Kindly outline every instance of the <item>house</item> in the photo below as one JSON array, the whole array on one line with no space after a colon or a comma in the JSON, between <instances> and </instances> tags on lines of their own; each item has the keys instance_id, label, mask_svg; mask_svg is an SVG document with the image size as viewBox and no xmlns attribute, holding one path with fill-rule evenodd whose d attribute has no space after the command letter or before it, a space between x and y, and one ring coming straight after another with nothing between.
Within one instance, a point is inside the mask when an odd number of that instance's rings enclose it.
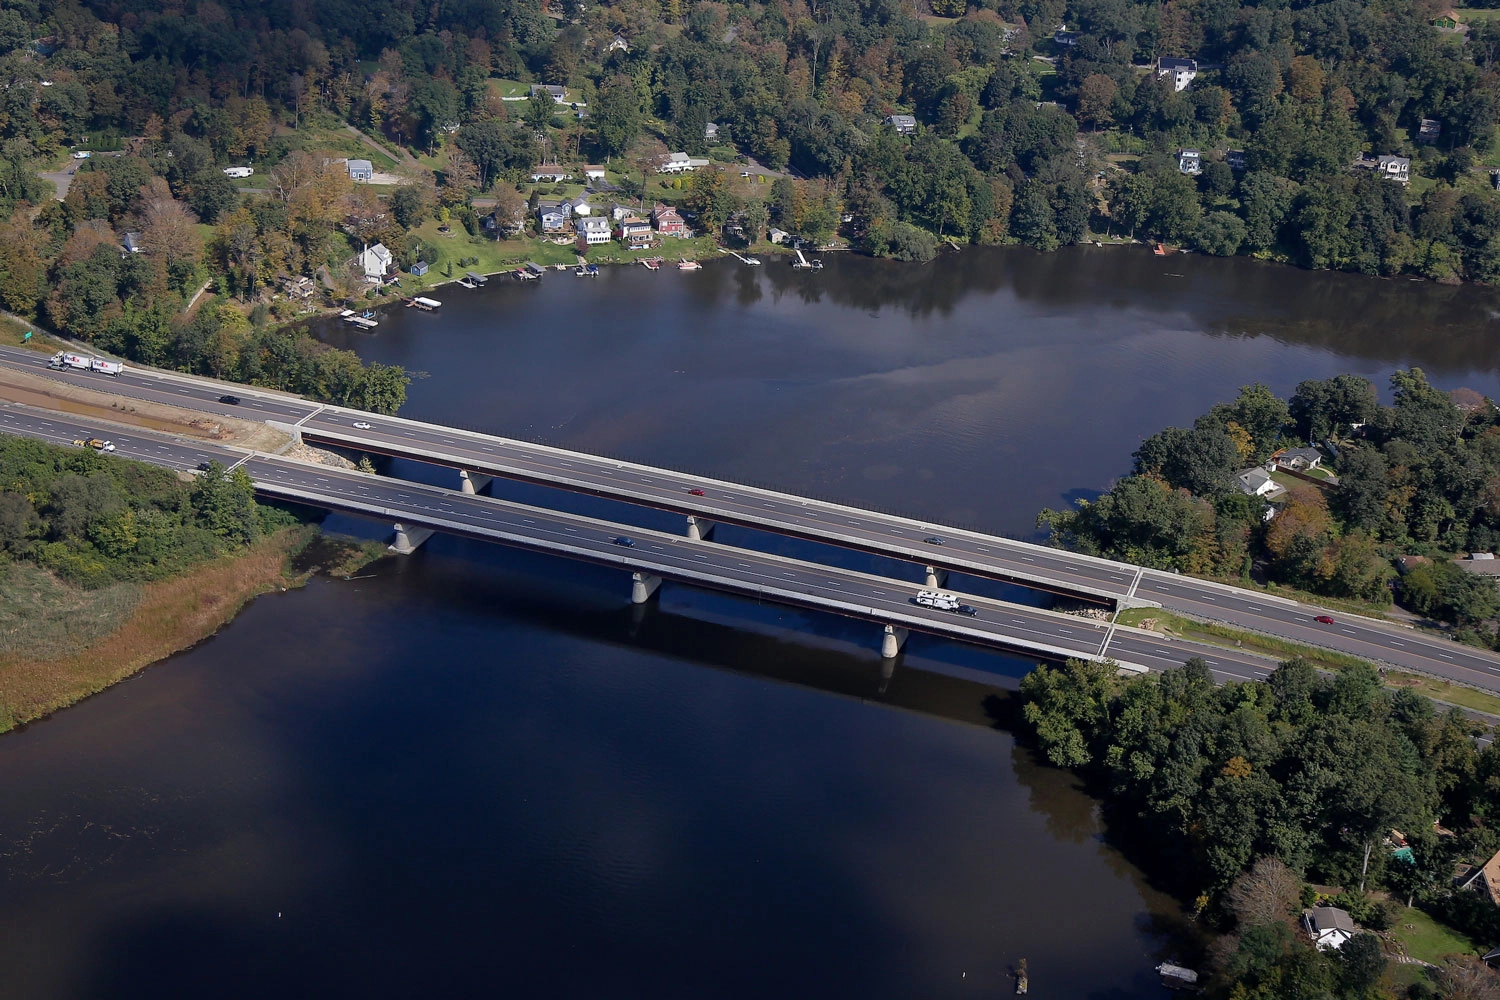
<instances>
[{"instance_id":1,"label":"house","mask_svg":"<svg viewBox=\"0 0 1500 1000\"><path fill-rule=\"evenodd\" d=\"M424 260L415 263L410 270L410 274L416 277L424 276L428 271L430 267L429 263Z\"/></svg>"},{"instance_id":2,"label":"house","mask_svg":"<svg viewBox=\"0 0 1500 1000\"><path fill-rule=\"evenodd\" d=\"M1266 470L1260 467L1253 467L1237 474L1236 478L1242 491L1251 496L1259 496L1268 499L1278 497L1286 492L1284 487L1274 481Z\"/></svg>"},{"instance_id":3,"label":"house","mask_svg":"<svg viewBox=\"0 0 1500 1000\"><path fill-rule=\"evenodd\" d=\"M577 238L580 246L590 246L608 243L611 237L609 220L603 216L590 216L577 219L576 224Z\"/></svg>"},{"instance_id":4,"label":"house","mask_svg":"<svg viewBox=\"0 0 1500 1000\"><path fill-rule=\"evenodd\" d=\"M1321 950L1337 950L1357 933L1356 925L1348 913L1340 908L1328 906L1317 906L1303 911L1303 924L1314 944Z\"/></svg>"},{"instance_id":5,"label":"house","mask_svg":"<svg viewBox=\"0 0 1500 1000\"><path fill-rule=\"evenodd\" d=\"M1243 150L1230 149L1225 152L1225 162L1233 172L1244 172L1247 167L1247 161L1245 151Z\"/></svg>"},{"instance_id":6,"label":"house","mask_svg":"<svg viewBox=\"0 0 1500 1000\"><path fill-rule=\"evenodd\" d=\"M557 233L564 230L571 215L564 207L565 203L557 201L541 201L536 205L542 233Z\"/></svg>"},{"instance_id":7,"label":"house","mask_svg":"<svg viewBox=\"0 0 1500 1000\"><path fill-rule=\"evenodd\" d=\"M252 176L254 172L252 167L246 166L233 166L231 167L223 168L223 173L231 179L243 179Z\"/></svg>"},{"instance_id":8,"label":"house","mask_svg":"<svg viewBox=\"0 0 1500 1000\"><path fill-rule=\"evenodd\" d=\"M906 135L914 133L917 127L917 123L914 115L904 114L891 114L884 119L884 124L890 126L899 134Z\"/></svg>"},{"instance_id":9,"label":"house","mask_svg":"<svg viewBox=\"0 0 1500 1000\"><path fill-rule=\"evenodd\" d=\"M1274 457L1275 464L1281 468L1300 472L1318 468L1323 460L1322 454L1315 448L1292 448L1280 451Z\"/></svg>"},{"instance_id":10,"label":"house","mask_svg":"<svg viewBox=\"0 0 1500 1000\"><path fill-rule=\"evenodd\" d=\"M137 232L126 232L123 237L122 248L127 252L133 254L143 253L142 239L141 234Z\"/></svg>"},{"instance_id":11,"label":"house","mask_svg":"<svg viewBox=\"0 0 1500 1000\"><path fill-rule=\"evenodd\" d=\"M651 216L651 222L656 231L664 236L685 236L687 231L685 222L675 208L657 203L654 207Z\"/></svg>"},{"instance_id":12,"label":"house","mask_svg":"<svg viewBox=\"0 0 1500 1000\"><path fill-rule=\"evenodd\" d=\"M1077 46L1079 35L1078 33L1059 28L1053 35L1053 41L1057 46L1072 47Z\"/></svg>"},{"instance_id":13,"label":"house","mask_svg":"<svg viewBox=\"0 0 1500 1000\"><path fill-rule=\"evenodd\" d=\"M529 89L529 96L535 96L539 94L544 94L551 97L556 104L567 104L567 93L565 87L556 85L531 85Z\"/></svg>"},{"instance_id":14,"label":"house","mask_svg":"<svg viewBox=\"0 0 1500 1000\"><path fill-rule=\"evenodd\" d=\"M612 203L609 214L611 219L616 222L621 222L627 219L634 217L636 213L636 209L632 206L619 203Z\"/></svg>"},{"instance_id":15,"label":"house","mask_svg":"<svg viewBox=\"0 0 1500 1000\"><path fill-rule=\"evenodd\" d=\"M604 181L606 177L606 168L601 165L586 165L584 169L584 173L587 180L592 181Z\"/></svg>"},{"instance_id":16,"label":"house","mask_svg":"<svg viewBox=\"0 0 1500 1000\"><path fill-rule=\"evenodd\" d=\"M1392 155L1383 155L1378 158L1377 169L1383 178L1405 184L1410 183L1410 158Z\"/></svg>"},{"instance_id":17,"label":"house","mask_svg":"<svg viewBox=\"0 0 1500 1000\"><path fill-rule=\"evenodd\" d=\"M372 246L366 247L356 259L359 266L362 270L366 281L376 284L382 283L392 264L393 257L390 251L380 242Z\"/></svg>"},{"instance_id":18,"label":"house","mask_svg":"<svg viewBox=\"0 0 1500 1000\"><path fill-rule=\"evenodd\" d=\"M1451 10L1446 10L1435 17L1430 24L1441 29L1453 31L1459 29L1463 23L1457 14Z\"/></svg>"},{"instance_id":19,"label":"house","mask_svg":"<svg viewBox=\"0 0 1500 1000\"><path fill-rule=\"evenodd\" d=\"M533 168L529 176L533 183L557 183L567 180L571 175L567 169L555 166L540 166Z\"/></svg>"},{"instance_id":20,"label":"house","mask_svg":"<svg viewBox=\"0 0 1500 1000\"><path fill-rule=\"evenodd\" d=\"M1199 151L1190 149L1178 150L1177 159L1178 170L1183 174L1196 176L1201 173L1202 165L1202 159Z\"/></svg>"},{"instance_id":21,"label":"house","mask_svg":"<svg viewBox=\"0 0 1500 1000\"><path fill-rule=\"evenodd\" d=\"M1496 852L1483 866L1470 867L1461 866L1454 879L1455 887L1461 889L1474 889L1482 893L1492 902L1500 906L1500 852Z\"/></svg>"},{"instance_id":22,"label":"house","mask_svg":"<svg viewBox=\"0 0 1500 1000\"><path fill-rule=\"evenodd\" d=\"M700 167L708 166L710 161L704 158L694 158L683 152L672 152L658 166L658 173L679 173L692 171Z\"/></svg>"},{"instance_id":23,"label":"house","mask_svg":"<svg viewBox=\"0 0 1500 1000\"><path fill-rule=\"evenodd\" d=\"M1169 57L1163 57L1158 60L1156 72L1158 78L1171 77L1175 92L1186 90L1198 73L1198 64L1192 59Z\"/></svg>"},{"instance_id":24,"label":"house","mask_svg":"<svg viewBox=\"0 0 1500 1000\"><path fill-rule=\"evenodd\" d=\"M278 282L282 291L288 298L302 300L310 299L316 291L316 284L313 279L305 276L294 276L283 274L278 277Z\"/></svg>"},{"instance_id":25,"label":"house","mask_svg":"<svg viewBox=\"0 0 1500 1000\"><path fill-rule=\"evenodd\" d=\"M1420 555L1404 555L1396 558L1395 563L1399 574L1404 576L1419 566L1431 564L1431 558Z\"/></svg>"},{"instance_id":26,"label":"house","mask_svg":"<svg viewBox=\"0 0 1500 1000\"><path fill-rule=\"evenodd\" d=\"M648 247L653 239L653 232L649 220L631 216L620 223L620 237L622 241L628 248L637 249Z\"/></svg>"},{"instance_id":27,"label":"house","mask_svg":"<svg viewBox=\"0 0 1500 1000\"><path fill-rule=\"evenodd\" d=\"M630 50L629 42L617 33L606 49L607 52L620 51L628 53Z\"/></svg>"},{"instance_id":28,"label":"house","mask_svg":"<svg viewBox=\"0 0 1500 1000\"><path fill-rule=\"evenodd\" d=\"M1500 560L1496 559L1494 553L1486 552L1473 552L1456 563L1463 569L1476 575L1493 577L1500 576ZM1496 901L1500 901L1499 895Z\"/></svg>"},{"instance_id":29,"label":"house","mask_svg":"<svg viewBox=\"0 0 1500 1000\"><path fill-rule=\"evenodd\" d=\"M789 240L790 234L785 231L778 228L773 227L769 229L768 238L772 244L780 245Z\"/></svg>"},{"instance_id":30,"label":"house","mask_svg":"<svg viewBox=\"0 0 1500 1000\"><path fill-rule=\"evenodd\" d=\"M712 142L718 140L720 128L717 123L710 122L705 125L705 140Z\"/></svg>"},{"instance_id":31,"label":"house","mask_svg":"<svg viewBox=\"0 0 1500 1000\"><path fill-rule=\"evenodd\" d=\"M581 194L562 203L564 209L570 216L581 217L593 214L593 209L585 195Z\"/></svg>"},{"instance_id":32,"label":"house","mask_svg":"<svg viewBox=\"0 0 1500 1000\"><path fill-rule=\"evenodd\" d=\"M1441 126L1440 121L1424 118L1419 123L1418 142L1426 144L1435 143L1441 133Z\"/></svg>"},{"instance_id":33,"label":"house","mask_svg":"<svg viewBox=\"0 0 1500 1000\"><path fill-rule=\"evenodd\" d=\"M346 165L350 179L357 182L370 182L373 177L373 166L371 161L363 159L348 159Z\"/></svg>"}]
</instances>

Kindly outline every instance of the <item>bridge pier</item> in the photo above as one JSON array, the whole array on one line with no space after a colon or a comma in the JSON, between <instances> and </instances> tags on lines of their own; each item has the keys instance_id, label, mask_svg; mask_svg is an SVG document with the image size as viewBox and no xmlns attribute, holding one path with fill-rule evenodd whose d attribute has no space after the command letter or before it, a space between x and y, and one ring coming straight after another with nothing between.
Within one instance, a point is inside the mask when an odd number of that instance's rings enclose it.
<instances>
[{"instance_id":1,"label":"bridge pier","mask_svg":"<svg viewBox=\"0 0 1500 1000\"><path fill-rule=\"evenodd\" d=\"M893 678L897 660L893 657L883 657L881 662L880 671L880 680L878 692L883 695L887 692L890 682Z\"/></svg>"},{"instance_id":2,"label":"bridge pier","mask_svg":"<svg viewBox=\"0 0 1500 1000\"><path fill-rule=\"evenodd\" d=\"M404 555L408 555L412 553L434 534L433 529L421 527L411 527L398 523L394 527L395 535L394 542L388 547L389 551Z\"/></svg>"},{"instance_id":3,"label":"bridge pier","mask_svg":"<svg viewBox=\"0 0 1500 1000\"><path fill-rule=\"evenodd\" d=\"M933 566L929 565L925 567L926 576L925 581L925 587L932 589L940 588L946 586L948 575L948 571L944 569L938 569Z\"/></svg>"},{"instance_id":4,"label":"bridge pier","mask_svg":"<svg viewBox=\"0 0 1500 1000\"><path fill-rule=\"evenodd\" d=\"M691 515L690 515L687 518L687 537L691 540L707 540L711 535L717 523Z\"/></svg>"},{"instance_id":5,"label":"bridge pier","mask_svg":"<svg viewBox=\"0 0 1500 1000\"><path fill-rule=\"evenodd\" d=\"M470 494L477 494L484 490L493 480L491 476L471 472L465 469L460 469L459 472L461 493Z\"/></svg>"},{"instance_id":6,"label":"bridge pier","mask_svg":"<svg viewBox=\"0 0 1500 1000\"><path fill-rule=\"evenodd\" d=\"M638 605L646 603L659 588L662 580L659 576L637 572L632 574L632 588L631 597L632 603Z\"/></svg>"},{"instance_id":7,"label":"bridge pier","mask_svg":"<svg viewBox=\"0 0 1500 1000\"><path fill-rule=\"evenodd\" d=\"M909 634L909 630L886 624L882 640L881 653L883 660L893 660L901 651Z\"/></svg>"}]
</instances>

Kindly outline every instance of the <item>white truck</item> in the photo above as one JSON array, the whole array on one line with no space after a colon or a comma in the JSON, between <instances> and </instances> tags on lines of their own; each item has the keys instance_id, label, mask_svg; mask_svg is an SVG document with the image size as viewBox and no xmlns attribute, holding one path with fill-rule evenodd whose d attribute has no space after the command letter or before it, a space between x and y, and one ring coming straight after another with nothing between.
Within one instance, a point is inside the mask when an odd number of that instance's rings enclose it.
<instances>
[{"instance_id":1,"label":"white truck","mask_svg":"<svg viewBox=\"0 0 1500 1000\"><path fill-rule=\"evenodd\" d=\"M931 590L921 590L915 596L909 599L911 603L921 606L955 613L972 617L977 615L978 609L971 605L963 603L954 594Z\"/></svg>"},{"instance_id":2,"label":"white truck","mask_svg":"<svg viewBox=\"0 0 1500 1000\"><path fill-rule=\"evenodd\" d=\"M122 363L95 357L90 360L90 370L109 375L113 377L117 377L124 371L124 366Z\"/></svg>"},{"instance_id":3,"label":"white truck","mask_svg":"<svg viewBox=\"0 0 1500 1000\"><path fill-rule=\"evenodd\" d=\"M124 371L123 363L79 354L72 352L64 351L56 353L49 361L48 367L58 371L65 368L97 372L117 377Z\"/></svg>"}]
</instances>

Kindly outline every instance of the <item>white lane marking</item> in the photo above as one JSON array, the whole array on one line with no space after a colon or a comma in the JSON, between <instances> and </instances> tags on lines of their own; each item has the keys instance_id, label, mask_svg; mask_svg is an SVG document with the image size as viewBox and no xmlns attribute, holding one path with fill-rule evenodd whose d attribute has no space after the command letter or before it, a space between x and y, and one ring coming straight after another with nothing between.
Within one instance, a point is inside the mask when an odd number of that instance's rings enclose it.
<instances>
[{"instance_id":1,"label":"white lane marking","mask_svg":"<svg viewBox=\"0 0 1500 1000\"><path fill-rule=\"evenodd\" d=\"M1353 635L1358 634L1353 630L1345 628L1341 630L1347 634Z\"/></svg>"},{"instance_id":2,"label":"white lane marking","mask_svg":"<svg viewBox=\"0 0 1500 1000\"><path fill-rule=\"evenodd\" d=\"M1392 639L1388 641L1390 641L1392 645L1401 646L1405 644L1397 640Z\"/></svg>"},{"instance_id":3,"label":"white lane marking","mask_svg":"<svg viewBox=\"0 0 1500 1000\"><path fill-rule=\"evenodd\" d=\"M1203 600L1214 602L1217 600L1210 596L1205 595L1201 595Z\"/></svg>"},{"instance_id":4,"label":"white lane marking","mask_svg":"<svg viewBox=\"0 0 1500 1000\"><path fill-rule=\"evenodd\" d=\"M1444 653L1439 653L1438 655L1443 658L1450 659L1454 659L1451 655Z\"/></svg>"}]
</instances>

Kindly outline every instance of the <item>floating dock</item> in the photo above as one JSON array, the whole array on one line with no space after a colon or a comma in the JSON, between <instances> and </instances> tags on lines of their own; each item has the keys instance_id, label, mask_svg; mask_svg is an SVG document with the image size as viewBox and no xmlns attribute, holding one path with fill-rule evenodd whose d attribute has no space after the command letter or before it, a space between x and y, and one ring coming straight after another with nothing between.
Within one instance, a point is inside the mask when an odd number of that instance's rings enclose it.
<instances>
[{"instance_id":1,"label":"floating dock","mask_svg":"<svg viewBox=\"0 0 1500 1000\"><path fill-rule=\"evenodd\" d=\"M341 319L345 322L363 329L373 329L379 325L379 321L373 318L373 313L367 312L363 315L355 313L352 309L345 309L339 314Z\"/></svg>"},{"instance_id":2,"label":"floating dock","mask_svg":"<svg viewBox=\"0 0 1500 1000\"><path fill-rule=\"evenodd\" d=\"M425 311L434 311L441 307L442 303L438 300L420 296L407 300L407 305L410 309L413 307Z\"/></svg>"}]
</instances>

